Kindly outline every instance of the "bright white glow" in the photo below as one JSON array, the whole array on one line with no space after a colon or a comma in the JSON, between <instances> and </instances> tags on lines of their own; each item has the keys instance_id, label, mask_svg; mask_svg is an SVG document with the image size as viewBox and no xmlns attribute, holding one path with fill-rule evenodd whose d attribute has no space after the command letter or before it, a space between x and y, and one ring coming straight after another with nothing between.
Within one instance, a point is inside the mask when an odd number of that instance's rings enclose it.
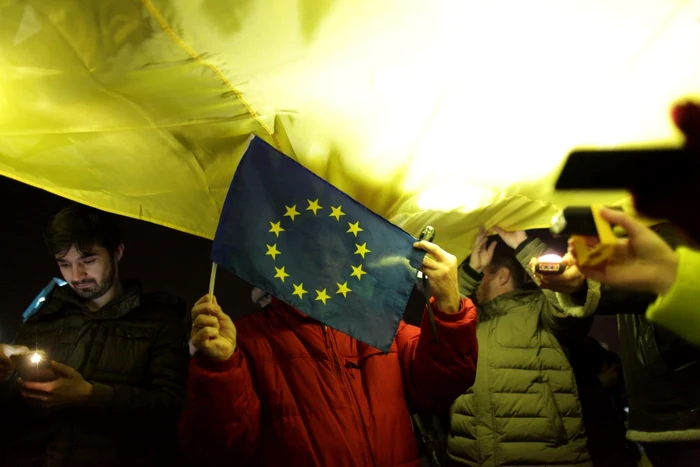
<instances>
[{"instance_id":1,"label":"bright white glow","mask_svg":"<svg viewBox=\"0 0 700 467\"><path fill-rule=\"evenodd\" d=\"M41 355L38 353L33 353L30 359L32 363L39 363L42 359Z\"/></svg>"},{"instance_id":2,"label":"bright white glow","mask_svg":"<svg viewBox=\"0 0 700 467\"><path fill-rule=\"evenodd\" d=\"M549 255L544 255L539 257L538 261L544 263L558 263L562 261L562 257L558 255L552 254L547 254Z\"/></svg>"},{"instance_id":3,"label":"bright white glow","mask_svg":"<svg viewBox=\"0 0 700 467\"><path fill-rule=\"evenodd\" d=\"M44 296L43 298L42 296L40 299L39 297L38 303L43 303L45 300Z\"/></svg>"}]
</instances>

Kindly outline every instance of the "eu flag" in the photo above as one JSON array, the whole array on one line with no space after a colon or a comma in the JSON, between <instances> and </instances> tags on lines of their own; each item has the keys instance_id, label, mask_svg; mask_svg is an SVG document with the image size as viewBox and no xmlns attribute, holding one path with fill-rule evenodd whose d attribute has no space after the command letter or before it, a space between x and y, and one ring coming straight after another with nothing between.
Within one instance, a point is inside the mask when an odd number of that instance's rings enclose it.
<instances>
[{"instance_id":1,"label":"eu flag","mask_svg":"<svg viewBox=\"0 0 700 467\"><path fill-rule=\"evenodd\" d=\"M232 180L221 214L212 250L212 260L236 275L323 323L385 352L390 348L416 279L416 274L425 253L412 247L415 238L371 211L321 178L259 139L255 137L244 155Z\"/></svg>"}]
</instances>

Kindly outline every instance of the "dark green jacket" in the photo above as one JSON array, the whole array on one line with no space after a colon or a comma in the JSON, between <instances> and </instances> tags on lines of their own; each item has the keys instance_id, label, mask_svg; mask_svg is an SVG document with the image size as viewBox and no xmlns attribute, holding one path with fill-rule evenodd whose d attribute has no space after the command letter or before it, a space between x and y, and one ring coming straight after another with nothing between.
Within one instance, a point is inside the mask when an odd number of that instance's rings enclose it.
<instances>
[{"instance_id":1,"label":"dark green jacket","mask_svg":"<svg viewBox=\"0 0 700 467\"><path fill-rule=\"evenodd\" d=\"M479 354L475 384L469 391L455 401L451 410L448 455L453 462L471 466L556 465L577 466L590 465L580 404L573 372L559 340L580 339L587 333L599 298L599 285L589 281L584 306L577 306L571 297L536 288L517 290L497 297L480 307L477 331ZM547 247L537 239L529 239L515 251L517 258L526 269L530 258L543 254ZM460 288L463 295L470 296L478 285L481 277L465 263L460 273Z\"/></svg>"},{"instance_id":2,"label":"dark green jacket","mask_svg":"<svg viewBox=\"0 0 700 467\"><path fill-rule=\"evenodd\" d=\"M68 286L54 290L45 303L21 328L15 343L46 351L51 358L75 369L94 386L92 395L84 406L53 409L36 408L23 403L15 377L0 385L0 411L4 423L11 428L0 439L0 466L5 467L114 467L169 466L177 465L176 421L185 403L188 359L186 335L182 322L185 311L184 301L162 294L142 294L138 283L126 288L123 296L95 312L89 311Z\"/></svg>"}]
</instances>

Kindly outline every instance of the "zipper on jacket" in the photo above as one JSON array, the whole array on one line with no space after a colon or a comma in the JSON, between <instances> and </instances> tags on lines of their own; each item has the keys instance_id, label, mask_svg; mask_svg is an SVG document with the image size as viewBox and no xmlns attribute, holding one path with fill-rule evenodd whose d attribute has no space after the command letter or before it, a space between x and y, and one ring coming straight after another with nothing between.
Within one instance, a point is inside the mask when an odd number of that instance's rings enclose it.
<instances>
[{"instance_id":1,"label":"zipper on jacket","mask_svg":"<svg viewBox=\"0 0 700 467\"><path fill-rule=\"evenodd\" d=\"M324 324L324 336L326 340L326 343L332 355L338 375L343 385L348 396L352 411L354 416L353 416L356 426L359 422L359 427L364 436L365 457L372 465L376 465L370 446L369 439L366 428L362 420L360 408L354 393L350 384L343 372L343 368L334 345L334 339L330 332L328 332L328 326Z\"/></svg>"}]
</instances>

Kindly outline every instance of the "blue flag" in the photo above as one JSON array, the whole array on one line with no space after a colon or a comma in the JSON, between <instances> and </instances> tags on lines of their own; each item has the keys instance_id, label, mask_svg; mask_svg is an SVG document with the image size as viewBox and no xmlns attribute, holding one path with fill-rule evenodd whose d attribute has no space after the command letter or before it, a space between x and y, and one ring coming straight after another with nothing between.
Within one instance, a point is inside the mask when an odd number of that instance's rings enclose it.
<instances>
[{"instance_id":1,"label":"blue flag","mask_svg":"<svg viewBox=\"0 0 700 467\"><path fill-rule=\"evenodd\" d=\"M324 324L384 351L389 350L416 280L416 274L425 253L412 247L415 238L371 211L302 166L256 137L244 155L232 180L221 214L212 250L212 259L235 275L260 288Z\"/></svg>"}]
</instances>

